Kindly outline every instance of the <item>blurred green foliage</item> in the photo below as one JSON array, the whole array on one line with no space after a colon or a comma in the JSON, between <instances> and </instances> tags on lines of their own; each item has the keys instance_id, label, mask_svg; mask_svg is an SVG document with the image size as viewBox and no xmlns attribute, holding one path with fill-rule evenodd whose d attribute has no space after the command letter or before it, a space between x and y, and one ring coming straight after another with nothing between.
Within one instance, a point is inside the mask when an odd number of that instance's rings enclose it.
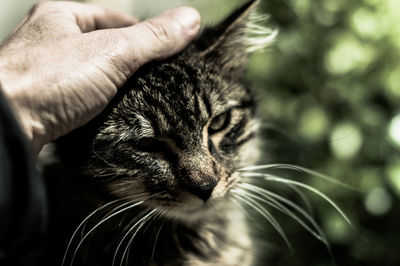
<instances>
[{"instance_id":1,"label":"blurred green foliage","mask_svg":"<svg viewBox=\"0 0 400 266\"><path fill-rule=\"evenodd\" d=\"M274 230L265 229L274 247L264 258L275 265L334 265L333 260L339 265L400 265L400 175L400 21L399 16L400 0L363 0L357 1L335 0L261 0L262 13L271 14L267 26L279 29L279 34L274 43L265 51L253 54L249 66L248 79L255 89L259 102L259 113L263 122L263 135L267 141L266 150L274 162L295 164L319 171L358 189L353 190L300 173L283 172L279 174L308 184L331 196L351 219L353 227L348 225L335 210L322 200L308 194L314 215L321 225L331 244L330 252L296 223L284 216L278 218L292 243L294 251L293 256ZM276 186L275 191L283 189Z\"/></svg>"}]
</instances>

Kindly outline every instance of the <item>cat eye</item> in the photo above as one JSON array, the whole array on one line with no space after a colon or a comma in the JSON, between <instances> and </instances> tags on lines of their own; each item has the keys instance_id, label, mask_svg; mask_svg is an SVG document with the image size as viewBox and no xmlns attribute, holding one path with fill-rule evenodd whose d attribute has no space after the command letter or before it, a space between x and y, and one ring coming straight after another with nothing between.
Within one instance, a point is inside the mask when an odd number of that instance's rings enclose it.
<instances>
[{"instance_id":1,"label":"cat eye","mask_svg":"<svg viewBox=\"0 0 400 266\"><path fill-rule=\"evenodd\" d=\"M230 124L231 116L231 110L229 110L225 112L213 118L213 119L210 124L208 129L210 134L212 134L223 130Z\"/></svg>"}]
</instances>

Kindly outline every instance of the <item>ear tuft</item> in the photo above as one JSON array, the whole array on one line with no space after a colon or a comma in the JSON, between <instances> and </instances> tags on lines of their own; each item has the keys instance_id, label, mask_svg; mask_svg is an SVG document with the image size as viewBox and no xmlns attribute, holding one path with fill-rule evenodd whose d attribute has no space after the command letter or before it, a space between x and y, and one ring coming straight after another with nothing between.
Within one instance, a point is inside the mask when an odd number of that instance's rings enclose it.
<instances>
[{"instance_id":1,"label":"ear tuft","mask_svg":"<svg viewBox=\"0 0 400 266\"><path fill-rule=\"evenodd\" d=\"M252 12L249 16L248 22L246 23L244 43L247 53L251 53L255 51L262 50L269 46L276 37L278 33L278 29L273 29L263 26L267 22L269 18L267 15L258 14L257 12Z\"/></svg>"},{"instance_id":2,"label":"ear tuft","mask_svg":"<svg viewBox=\"0 0 400 266\"><path fill-rule=\"evenodd\" d=\"M269 17L256 14L256 7L259 2L258 0L251 0L235 11L228 17L219 24L213 27L204 30L201 36L196 42L196 46L200 54L210 61L220 66L222 70L239 70L244 67L247 58L249 53L267 47L275 37L278 32L262 26Z\"/></svg>"}]
</instances>

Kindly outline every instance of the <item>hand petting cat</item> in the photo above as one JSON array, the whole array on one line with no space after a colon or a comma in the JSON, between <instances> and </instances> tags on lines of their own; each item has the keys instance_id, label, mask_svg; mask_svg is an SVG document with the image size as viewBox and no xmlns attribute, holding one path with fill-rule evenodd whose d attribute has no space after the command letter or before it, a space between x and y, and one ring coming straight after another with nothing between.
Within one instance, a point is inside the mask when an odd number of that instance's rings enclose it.
<instances>
[{"instance_id":1,"label":"hand petting cat","mask_svg":"<svg viewBox=\"0 0 400 266\"><path fill-rule=\"evenodd\" d=\"M41 1L31 10L27 16L0 46L0 79L1 85L13 108L22 129L32 145L34 151L38 153L45 144L84 124L101 112L123 84L140 66L152 60L162 59L181 51L198 33L200 26L200 16L193 8L183 7L171 10L155 18L141 22L135 18L122 13L94 5L71 2L63 2Z\"/></svg>"}]
</instances>

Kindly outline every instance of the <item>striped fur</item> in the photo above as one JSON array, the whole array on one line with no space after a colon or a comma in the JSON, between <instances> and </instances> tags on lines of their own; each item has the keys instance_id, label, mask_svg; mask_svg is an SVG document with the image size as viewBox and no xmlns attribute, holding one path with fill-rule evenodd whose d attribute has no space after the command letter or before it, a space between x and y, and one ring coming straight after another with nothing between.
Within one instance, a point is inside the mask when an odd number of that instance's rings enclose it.
<instances>
[{"instance_id":1,"label":"striped fur","mask_svg":"<svg viewBox=\"0 0 400 266\"><path fill-rule=\"evenodd\" d=\"M180 54L161 62L153 62L140 69L125 85L106 110L92 122L65 137L57 143L65 177L61 182L66 192L63 211L54 235L66 235L70 240L68 247L61 245L65 251L63 265L180 265L250 265L253 261L251 244L243 214L230 198L230 191L239 179L237 169L244 164L244 153L255 136L254 105L250 90L242 83L248 51L252 50L245 39L249 16L256 2L251 1L219 25L204 31L201 37Z\"/></svg>"}]
</instances>

